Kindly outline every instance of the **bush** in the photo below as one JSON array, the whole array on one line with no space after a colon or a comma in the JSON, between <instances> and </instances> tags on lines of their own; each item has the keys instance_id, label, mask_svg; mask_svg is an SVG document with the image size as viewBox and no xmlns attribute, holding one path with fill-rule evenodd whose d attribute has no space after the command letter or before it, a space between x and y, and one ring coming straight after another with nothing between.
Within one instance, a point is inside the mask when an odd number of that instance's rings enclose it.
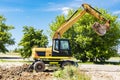
<instances>
[{"instance_id":1,"label":"bush","mask_svg":"<svg viewBox=\"0 0 120 80\"><path fill-rule=\"evenodd\" d=\"M90 76L89 78L85 73L80 71L80 70L73 66L68 66L66 67L64 68L66 69L56 71L55 73L54 71L54 77L58 78L55 80L90 80Z\"/></svg>"}]
</instances>

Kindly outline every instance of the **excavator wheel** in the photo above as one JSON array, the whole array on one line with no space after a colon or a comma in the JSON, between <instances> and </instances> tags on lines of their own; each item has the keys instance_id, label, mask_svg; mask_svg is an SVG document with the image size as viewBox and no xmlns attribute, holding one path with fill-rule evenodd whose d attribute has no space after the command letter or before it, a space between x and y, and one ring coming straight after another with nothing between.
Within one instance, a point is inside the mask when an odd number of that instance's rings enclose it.
<instances>
[{"instance_id":1,"label":"excavator wheel","mask_svg":"<svg viewBox=\"0 0 120 80\"><path fill-rule=\"evenodd\" d=\"M76 67L80 66L78 64L78 62L74 62L74 66Z\"/></svg>"},{"instance_id":2,"label":"excavator wheel","mask_svg":"<svg viewBox=\"0 0 120 80\"><path fill-rule=\"evenodd\" d=\"M34 66L34 70L37 72L43 72L45 70L45 66L44 62L40 61L36 61L38 62L35 62Z\"/></svg>"},{"instance_id":3,"label":"excavator wheel","mask_svg":"<svg viewBox=\"0 0 120 80\"><path fill-rule=\"evenodd\" d=\"M65 66L69 66L73 65L71 61L64 61L61 65L61 66L64 70Z\"/></svg>"},{"instance_id":4,"label":"excavator wheel","mask_svg":"<svg viewBox=\"0 0 120 80\"><path fill-rule=\"evenodd\" d=\"M29 72L33 72L33 65L29 65L28 69L26 70Z\"/></svg>"}]
</instances>

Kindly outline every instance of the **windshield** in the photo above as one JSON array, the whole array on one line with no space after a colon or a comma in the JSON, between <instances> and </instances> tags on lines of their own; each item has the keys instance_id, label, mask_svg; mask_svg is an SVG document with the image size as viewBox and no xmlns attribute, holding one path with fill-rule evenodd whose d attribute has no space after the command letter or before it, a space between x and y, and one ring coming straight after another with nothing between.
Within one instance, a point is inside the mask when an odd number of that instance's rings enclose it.
<instances>
[{"instance_id":1,"label":"windshield","mask_svg":"<svg viewBox=\"0 0 120 80\"><path fill-rule=\"evenodd\" d=\"M61 41L60 42L60 49L63 50L69 50L69 45L68 41L63 41L65 40Z\"/></svg>"}]
</instances>

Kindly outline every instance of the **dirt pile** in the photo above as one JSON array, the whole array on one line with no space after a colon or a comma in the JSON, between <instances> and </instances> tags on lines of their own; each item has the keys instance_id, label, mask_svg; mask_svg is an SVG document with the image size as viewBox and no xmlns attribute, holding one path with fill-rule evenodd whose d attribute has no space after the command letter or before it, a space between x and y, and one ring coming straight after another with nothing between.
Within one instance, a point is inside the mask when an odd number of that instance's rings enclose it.
<instances>
[{"instance_id":1,"label":"dirt pile","mask_svg":"<svg viewBox=\"0 0 120 80\"><path fill-rule=\"evenodd\" d=\"M28 72L28 66L30 65L25 64L21 66L16 66L8 68L2 67L0 67L0 80L52 80L53 77L51 72L38 72L40 73L32 72Z\"/></svg>"}]
</instances>

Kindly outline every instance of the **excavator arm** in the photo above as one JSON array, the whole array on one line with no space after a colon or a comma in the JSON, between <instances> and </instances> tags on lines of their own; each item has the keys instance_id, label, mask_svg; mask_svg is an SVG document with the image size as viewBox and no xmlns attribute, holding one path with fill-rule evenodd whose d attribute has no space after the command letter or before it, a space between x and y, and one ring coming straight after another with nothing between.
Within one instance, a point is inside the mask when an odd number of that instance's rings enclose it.
<instances>
[{"instance_id":1,"label":"excavator arm","mask_svg":"<svg viewBox=\"0 0 120 80\"><path fill-rule=\"evenodd\" d=\"M82 4L82 7L85 9L83 10L78 14L78 12L77 14L78 10L76 11L75 12L65 23L58 28L53 37L53 39L57 39L61 38L61 37L65 31L66 32L71 26L72 28L72 25L76 22L86 13L88 13L94 16L100 20L104 21L106 23L104 25L100 24L97 22L94 24L92 28L93 28L96 33L100 35L104 35L109 28L110 24L110 21L105 19L101 14L101 13L89 5L87 4Z\"/></svg>"}]
</instances>

